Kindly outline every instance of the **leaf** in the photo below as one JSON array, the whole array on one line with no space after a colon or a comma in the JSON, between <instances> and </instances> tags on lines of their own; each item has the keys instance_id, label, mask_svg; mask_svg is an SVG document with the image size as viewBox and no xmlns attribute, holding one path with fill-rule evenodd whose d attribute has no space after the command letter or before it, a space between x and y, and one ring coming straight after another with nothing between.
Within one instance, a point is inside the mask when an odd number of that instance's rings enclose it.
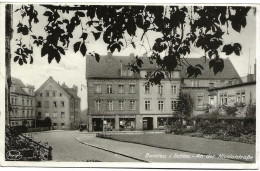
<instances>
[{"instance_id":1,"label":"leaf","mask_svg":"<svg viewBox=\"0 0 260 171\"><path fill-rule=\"evenodd\" d=\"M198 64L194 66L197 67L203 70L204 70L204 68L201 64Z\"/></svg>"},{"instance_id":2,"label":"leaf","mask_svg":"<svg viewBox=\"0 0 260 171\"><path fill-rule=\"evenodd\" d=\"M136 25L133 17L129 17L128 20L128 22L126 24L127 33L131 36L135 36L136 29Z\"/></svg>"},{"instance_id":3,"label":"leaf","mask_svg":"<svg viewBox=\"0 0 260 171\"><path fill-rule=\"evenodd\" d=\"M239 56L242 49L242 47L239 43L235 43L233 46L233 50L235 53L235 54Z\"/></svg>"},{"instance_id":4,"label":"leaf","mask_svg":"<svg viewBox=\"0 0 260 171\"><path fill-rule=\"evenodd\" d=\"M143 59L138 58L136 62L138 66L138 67L142 68L142 64L144 64L142 60Z\"/></svg>"},{"instance_id":5,"label":"leaf","mask_svg":"<svg viewBox=\"0 0 260 171\"><path fill-rule=\"evenodd\" d=\"M64 48L63 48L59 46L57 48L60 53L64 55L65 55L65 53Z\"/></svg>"},{"instance_id":6,"label":"leaf","mask_svg":"<svg viewBox=\"0 0 260 171\"><path fill-rule=\"evenodd\" d=\"M84 56L86 55L87 48L86 47L85 43L82 43L80 49L81 54Z\"/></svg>"},{"instance_id":7,"label":"leaf","mask_svg":"<svg viewBox=\"0 0 260 171\"><path fill-rule=\"evenodd\" d=\"M23 65L23 61L20 57L19 59L19 63L18 61L19 65Z\"/></svg>"},{"instance_id":8,"label":"leaf","mask_svg":"<svg viewBox=\"0 0 260 171\"><path fill-rule=\"evenodd\" d=\"M136 48L136 46L134 42L131 42L131 46L132 45L135 50Z\"/></svg>"},{"instance_id":9,"label":"leaf","mask_svg":"<svg viewBox=\"0 0 260 171\"><path fill-rule=\"evenodd\" d=\"M34 38L32 39L36 39L38 38L34 35L30 35Z\"/></svg>"},{"instance_id":10,"label":"leaf","mask_svg":"<svg viewBox=\"0 0 260 171\"><path fill-rule=\"evenodd\" d=\"M81 17L85 17L85 14L82 12L78 11L74 14L80 16Z\"/></svg>"},{"instance_id":11,"label":"leaf","mask_svg":"<svg viewBox=\"0 0 260 171\"><path fill-rule=\"evenodd\" d=\"M17 61L19 58L19 56L15 56L14 58L14 62L18 62Z\"/></svg>"},{"instance_id":12,"label":"leaf","mask_svg":"<svg viewBox=\"0 0 260 171\"><path fill-rule=\"evenodd\" d=\"M99 38L101 34L101 32L95 33L96 32L92 32L94 37L95 37L95 40L99 39Z\"/></svg>"},{"instance_id":13,"label":"leaf","mask_svg":"<svg viewBox=\"0 0 260 171\"><path fill-rule=\"evenodd\" d=\"M82 42L76 42L73 47L74 47L74 51L75 53L79 50L81 43Z\"/></svg>"},{"instance_id":14,"label":"leaf","mask_svg":"<svg viewBox=\"0 0 260 171\"><path fill-rule=\"evenodd\" d=\"M99 62L100 60L100 55L98 53L94 53L96 61Z\"/></svg>"},{"instance_id":15,"label":"leaf","mask_svg":"<svg viewBox=\"0 0 260 171\"><path fill-rule=\"evenodd\" d=\"M33 58L34 57L30 56L30 64L33 64Z\"/></svg>"},{"instance_id":16,"label":"leaf","mask_svg":"<svg viewBox=\"0 0 260 171\"><path fill-rule=\"evenodd\" d=\"M46 43L42 46L44 47L41 49L41 57L45 56L48 52L49 48L49 47Z\"/></svg>"},{"instance_id":17,"label":"leaf","mask_svg":"<svg viewBox=\"0 0 260 171\"><path fill-rule=\"evenodd\" d=\"M227 44L226 46L225 44L222 50L222 52L225 52L227 56L228 55L229 55L233 52L233 48L231 44Z\"/></svg>"},{"instance_id":18,"label":"leaf","mask_svg":"<svg viewBox=\"0 0 260 171\"><path fill-rule=\"evenodd\" d=\"M46 16L50 16L54 14L53 13L49 11L47 11L42 15Z\"/></svg>"},{"instance_id":19,"label":"leaf","mask_svg":"<svg viewBox=\"0 0 260 171\"><path fill-rule=\"evenodd\" d=\"M213 59L209 61L209 66L210 70L214 65L215 63L215 59Z\"/></svg>"},{"instance_id":20,"label":"leaf","mask_svg":"<svg viewBox=\"0 0 260 171\"><path fill-rule=\"evenodd\" d=\"M81 37L79 38L83 38L81 39L86 40L88 36L88 34L86 33L82 33Z\"/></svg>"}]
</instances>

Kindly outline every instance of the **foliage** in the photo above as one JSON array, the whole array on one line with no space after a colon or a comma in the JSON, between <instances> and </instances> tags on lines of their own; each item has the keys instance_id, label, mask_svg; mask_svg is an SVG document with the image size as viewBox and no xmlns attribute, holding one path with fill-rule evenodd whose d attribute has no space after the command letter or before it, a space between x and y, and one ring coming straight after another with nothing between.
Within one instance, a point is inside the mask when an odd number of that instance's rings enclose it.
<instances>
[{"instance_id":1,"label":"foliage","mask_svg":"<svg viewBox=\"0 0 260 171\"><path fill-rule=\"evenodd\" d=\"M254 103L252 103L252 96L250 91L250 96L249 103L247 107L246 115L249 117L257 118L256 117L256 104Z\"/></svg>"},{"instance_id":2,"label":"foliage","mask_svg":"<svg viewBox=\"0 0 260 171\"><path fill-rule=\"evenodd\" d=\"M233 105L236 107L245 107L247 105L245 103L241 102L237 102Z\"/></svg>"},{"instance_id":3,"label":"foliage","mask_svg":"<svg viewBox=\"0 0 260 171\"><path fill-rule=\"evenodd\" d=\"M237 108L232 106L227 106L225 110L227 114L227 115L231 116L235 116L236 114Z\"/></svg>"},{"instance_id":4,"label":"foliage","mask_svg":"<svg viewBox=\"0 0 260 171\"><path fill-rule=\"evenodd\" d=\"M164 79L170 72L175 70L178 66L182 66L186 67L188 77L197 77L204 68L199 64L191 65L185 57L191 52L191 47L195 47L204 51L204 58L210 58L209 67L213 69L214 74L221 72L224 67L224 62L219 54L220 50L228 55L234 53L239 56L242 48L240 44L235 42L231 44L223 44L223 34L229 34L230 27L237 32L246 26L247 22L246 17L250 7L230 6L140 6L130 6L92 5L78 5L72 6L64 5L60 6L52 5L40 5L46 9L43 15L47 18L48 23L44 28L46 37L34 35L32 23L37 24L39 21L36 5L23 5L15 11L20 13L22 18L17 26L17 31L22 39L18 40L15 61L22 65L30 58L30 63L33 63L33 47L38 46L41 48L41 57L48 56L48 62L51 63L54 59L59 63L62 56L66 54L65 50L69 48L69 45L72 39L77 39L73 47L75 53L79 51L84 56L89 55L94 57L98 62L100 58L99 54L88 50L88 45L90 43L90 37L94 37L94 41L101 39L107 44L107 50L113 53L115 50L120 51L130 46L136 49L136 32L141 29L143 33L140 39L142 42L141 47L152 54L148 57L151 63L155 63L159 66L148 79L150 83L160 84L161 79ZM137 57L135 62L131 66L133 71L139 73L142 63L142 58ZM150 43L147 34L149 32L156 32L161 34L155 41ZM79 27L82 31L81 35L78 39L74 36L74 31ZM32 38L28 45L23 42L23 37L28 35ZM64 19L63 15L69 16ZM125 38L130 36L130 39Z\"/></svg>"},{"instance_id":5,"label":"foliage","mask_svg":"<svg viewBox=\"0 0 260 171\"><path fill-rule=\"evenodd\" d=\"M191 115L193 108L193 101L190 95L189 94L180 92L178 99L177 107L176 109L177 113L173 115L177 115L179 117L186 117L191 116Z\"/></svg>"}]
</instances>

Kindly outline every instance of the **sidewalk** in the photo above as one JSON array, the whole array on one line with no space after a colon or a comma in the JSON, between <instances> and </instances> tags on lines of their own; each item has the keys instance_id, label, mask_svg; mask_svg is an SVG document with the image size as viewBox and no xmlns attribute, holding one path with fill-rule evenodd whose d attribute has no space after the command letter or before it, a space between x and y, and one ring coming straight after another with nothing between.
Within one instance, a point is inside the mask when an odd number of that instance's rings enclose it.
<instances>
[{"instance_id":1,"label":"sidewalk","mask_svg":"<svg viewBox=\"0 0 260 171\"><path fill-rule=\"evenodd\" d=\"M248 162L255 162L255 158L256 154L255 151L256 145L236 142L217 140L202 138L185 136L168 134L158 134L154 135L148 134L142 135L111 135L111 139L124 142L129 142L139 144L166 149L181 150L179 151L190 152L200 154L209 155L207 154L218 156L222 158L227 158L239 161Z\"/></svg>"},{"instance_id":2,"label":"sidewalk","mask_svg":"<svg viewBox=\"0 0 260 171\"><path fill-rule=\"evenodd\" d=\"M117 141L106 139L81 135L79 135L81 136L75 139L79 141L79 142L88 146L89 146L100 149L119 155L123 156L127 156L133 159L144 162L154 162L177 163L231 163L242 163L238 161L219 158L214 157L212 158L207 157L206 155L202 155L193 153L185 152L174 150L164 149L137 144Z\"/></svg>"}]
</instances>

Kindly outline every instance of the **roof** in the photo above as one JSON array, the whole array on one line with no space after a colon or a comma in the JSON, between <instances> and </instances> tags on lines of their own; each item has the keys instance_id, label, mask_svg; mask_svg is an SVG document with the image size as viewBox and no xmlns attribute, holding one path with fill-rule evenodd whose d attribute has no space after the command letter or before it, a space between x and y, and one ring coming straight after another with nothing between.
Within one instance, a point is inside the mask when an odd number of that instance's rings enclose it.
<instances>
[{"instance_id":1,"label":"roof","mask_svg":"<svg viewBox=\"0 0 260 171\"><path fill-rule=\"evenodd\" d=\"M35 94L38 94L41 89L49 82L52 82L55 86L59 87L62 91L66 93L68 97L77 99L81 99L76 95L76 93L74 94L70 92L72 91L76 91L72 88L68 88L64 83L64 86L61 85L54 80L53 77L50 76L36 91Z\"/></svg>"},{"instance_id":2,"label":"roof","mask_svg":"<svg viewBox=\"0 0 260 171\"><path fill-rule=\"evenodd\" d=\"M13 93L22 94L20 95L25 95L29 96L29 94L25 92L22 88L23 88L27 87L25 85L20 79L12 77L11 79L12 83L12 85L15 85L15 92L11 92Z\"/></svg>"},{"instance_id":3,"label":"roof","mask_svg":"<svg viewBox=\"0 0 260 171\"><path fill-rule=\"evenodd\" d=\"M247 86L248 85L252 85L256 84L256 81L251 81L253 82L249 82L237 84L226 86L213 88L209 89L209 91L213 91L217 90L226 89L237 87Z\"/></svg>"},{"instance_id":4,"label":"roof","mask_svg":"<svg viewBox=\"0 0 260 171\"><path fill-rule=\"evenodd\" d=\"M100 60L101 61L97 62L94 57L90 56L87 57L86 72L86 77L89 78L123 78L120 75L121 61L123 66L127 66L126 65L135 61L135 57L133 55L127 56L115 56L103 55L105 56L100 56ZM237 78L241 81L238 73L229 58L224 59L224 64L225 66L222 72L215 75L214 74L213 70L209 68L209 63L210 59L206 59L202 58L186 58L189 63L189 64L193 65L200 64L203 66L204 70L202 70L202 75L198 75L197 78L200 79L221 79L219 80ZM144 65L143 63L141 70L145 70L152 69L150 70L156 69L157 65L154 61L152 65L149 61L148 58L143 58ZM184 78L188 79L186 68L184 68L179 67L175 70L180 70L181 72L181 77ZM134 74L134 78L140 78L139 74Z\"/></svg>"}]
</instances>

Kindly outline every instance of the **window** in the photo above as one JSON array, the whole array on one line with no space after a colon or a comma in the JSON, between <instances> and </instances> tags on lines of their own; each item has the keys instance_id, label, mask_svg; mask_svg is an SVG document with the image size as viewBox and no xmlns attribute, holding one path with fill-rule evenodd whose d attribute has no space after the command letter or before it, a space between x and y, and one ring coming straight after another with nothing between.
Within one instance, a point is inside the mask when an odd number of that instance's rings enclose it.
<instances>
[{"instance_id":1,"label":"window","mask_svg":"<svg viewBox=\"0 0 260 171\"><path fill-rule=\"evenodd\" d=\"M97 93L101 93L102 92L101 89L101 85L95 85L95 92Z\"/></svg>"},{"instance_id":2,"label":"window","mask_svg":"<svg viewBox=\"0 0 260 171\"><path fill-rule=\"evenodd\" d=\"M22 106L24 106L24 99L22 99Z\"/></svg>"},{"instance_id":3,"label":"window","mask_svg":"<svg viewBox=\"0 0 260 171\"><path fill-rule=\"evenodd\" d=\"M163 94L163 86L162 85L158 85L158 92L159 94Z\"/></svg>"},{"instance_id":4,"label":"window","mask_svg":"<svg viewBox=\"0 0 260 171\"><path fill-rule=\"evenodd\" d=\"M41 107L41 101L37 101L37 107Z\"/></svg>"},{"instance_id":5,"label":"window","mask_svg":"<svg viewBox=\"0 0 260 171\"><path fill-rule=\"evenodd\" d=\"M49 113L45 113L45 117L49 117Z\"/></svg>"},{"instance_id":6,"label":"window","mask_svg":"<svg viewBox=\"0 0 260 171\"><path fill-rule=\"evenodd\" d=\"M35 114L32 110L31 112L31 116L34 117L35 115Z\"/></svg>"},{"instance_id":7,"label":"window","mask_svg":"<svg viewBox=\"0 0 260 171\"><path fill-rule=\"evenodd\" d=\"M124 85L118 85L118 93L124 93Z\"/></svg>"},{"instance_id":8,"label":"window","mask_svg":"<svg viewBox=\"0 0 260 171\"><path fill-rule=\"evenodd\" d=\"M136 109L135 100L130 100L130 110L135 110Z\"/></svg>"},{"instance_id":9,"label":"window","mask_svg":"<svg viewBox=\"0 0 260 171\"><path fill-rule=\"evenodd\" d=\"M130 93L135 93L135 85L131 85L129 86L130 90Z\"/></svg>"},{"instance_id":10,"label":"window","mask_svg":"<svg viewBox=\"0 0 260 171\"><path fill-rule=\"evenodd\" d=\"M61 112L61 118L65 118L65 112Z\"/></svg>"},{"instance_id":11,"label":"window","mask_svg":"<svg viewBox=\"0 0 260 171\"><path fill-rule=\"evenodd\" d=\"M54 98L56 95L55 91L52 92Z\"/></svg>"},{"instance_id":12,"label":"window","mask_svg":"<svg viewBox=\"0 0 260 171\"><path fill-rule=\"evenodd\" d=\"M193 80L191 81L192 87L199 87L199 80Z\"/></svg>"},{"instance_id":13,"label":"window","mask_svg":"<svg viewBox=\"0 0 260 171\"><path fill-rule=\"evenodd\" d=\"M31 99L31 106L33 106L33 101Z\"/></svg>"},{"instance_id":14,"label":"window","mask_svg":"<svg viewBox=\"0 0 260 171\"><path fill-rule=\"evenodd\" d=\"M145 109L146 111L150 111L151 110L151 106L150 101L145 101Z\"/></svg>"},{"instance_id":15,"label":"window","mask_svg":"<svg viewBox=\"0 0 260 171\"><path fill-rule=\"evenodd\" d=\"M14 105L14 98L11 98L11 104Z\"/></svg>"},{"instance_id":16,"label":"window","mask_svg":"<svg viewBox=\"0 0 260 171\"><path fill-rule=\"evenodd\" d=\"M162 111L164 108L164 102L162 101L158 101L158 110Z\"/></svg>"},{"instance_id":17,"label":"window","mask_svg":"<svg viewBox=\"0 0 260 171\"><path fill-rule=\"evenodd\" d=\"M129 69L127 70L128 72L128 76L131 76L129 77L133 76L133 71Z\"/></svg>"},{"instance_id":18,"label":"window","mask_svg":"<svg viewBox=\"0 0 260 171\"><path fill-rule=\"evenodd\" d=\"M245 92L241 92L241 102L244 103L245 103Z\"/></svg>"},{"instance_id":19,"label":"window","mask_svg":"<svg viewBox=\"0 0 260 171\"><path fill-rule=\"evenodd\" d=\"M55 113L57 112L53 113L53 117L56 118L57 117L57 113Z\"/></svg>"},{"instance_id":20,"label":"window","mask_svg":"<svg viewBox=\"0 0 260 171\"><path fill-rule=\"evenodd\" d=\"M171 109L174 110L175 110L174 101L171 101Z\"/></svg>"},{"instance_id":21,"label":"window","mask_svg":"<svg viewBox=\"0 0 260 171\"><path fill-rule=\"evenodd\" d=\"M55 101L53 101L53 107L57 107L57 102Z\"/></svg>"},{"instance_id":22,"label":"window","mask_svg":"<svg viewBox=\"0 0 260 171\"><path fill-rule=\"evenodd\" d=\"M120 111L124 110L124 101L123 100L119 100L118 106L118 110L122 110Z\"/></svg>"},{"instance_id":23,"label":"window","mask_svg":"<svg viewBox=\"0 0 260 171\"><path fill-rule=\"evenodd\" d=\"M112 90L112 85L107 85L107 93L112 94L113 93Z\"/></svg>"},{"instance_id":24,"label":"window","mask_svg":"<svg viewBox=\"0 0 260 171\"><path fill-rule=\"evenodd\" d=\"M42 97L44 95L41 93L39 93L39 96Z\"/></svg>"},{"instance_id":25,"label":"window","mask_svg":"<svg viewBox=\"0 0 260 171\"><path fill-rule=\"evenodd\" d=\"M49 107L49 101L45 101L45 107Z\"/></svg>"},{"instance_id":26,"label":"window","mask_svg":"<svg viewBox=\"0 0 260 171\"><path fill-rule=\"evenodd\" d=\"M60 97L62 97L62 94L60 92Z\"/></svg>"},{"instance_id":27,"label":"window","mask_svg":"<svg viewBox=\"0 0 260 171\"><path fill-rule=\"evenodd\" d=\"M15 101L14 103L16 106L17 102L17 98L15 98Z\"/></svg>"},{"instance_id":28,"label":"window","mask_svg":"<svg viewBox=\"0 0 260 171\"><path fill-rule=\"evenodd\" d=\"M100 100L96 100L95 103L95 110L100 110L100 106L101 102Z\"/></svg>"},{"instance_id":29,"label":"window","mask_svg":"<svg viewBox=\"0 0 260 171\"><path fill-rule=\"evenodd\" d=\"M22 117L25 117L25 111L23 109L22 113Z\"/></svg>"},{"instance_id":30,"label":"window","mask_svg":"<svg viewBox=\"0 0 260 171\"><path fill-rule=\"evenodd\" d=\"M61 126L65 126L65 123L61 123Z\"/></svg>"},{"instance_id":31,"label":"window","mask_svg":"<svg viewBox=\"0 0 260 171\"><path fill-rule=\"evenodd\" d=\"M57 123L53 123L53 126L57 126Z\"/></svg>"},{"instance_id":32,"label":"window","mask_svg":"<svg viewBox=\"0 0 260 171\"><path fill-rule=\"evenodd\" d=\"M171 88L171 94L176 94L177 92L177 86L176 85L172 85Z\"/></svg>"},{"instance_id":33,"label":"window","mask_svg":"<svg viewBox=\"0 0 260 171\"><path fill-rule=\"evenodd\" d=\"M107 103L107 109L109 110L113 110L113 104L112 100L108 100Z\"/></svg>"},{"instance_id":34,"label":"window","mask_svg":"<svg viewBox=\"0 0 260 171\"><path fill-rule=\"evenodd\" d=\"M46 96L49 97L49 93L50 92L46 91Z\"/></svg>"},{"instance_id":35,"label":"window","mask_svg":"<svg viewBox=\"0 0 260 171\"><path fill-rule=\"evenodd\" d=\"M30 111L27 111L27 117L30 117Z\"/></svg>"},{"instance_id":36,"label":"window","mask_svg":"<svg viewBox=\"0 0 260 171\"><path fill-rule=\"evenodd\" d=\"M150 85L145 85L145 94L150 94Z\"/></svg>"},{"instance_id":37,"label":"window","mask_svg":"<svg viewBox=\"0 0 260 171\"><path fill-rule=\"evenodd\" d=\"M27 106L29 106L29 100L27 98Z\"/></svg>"},{"instance_id":38,"label":"window","mask_svg":"<svg viewBox=\"0 0 260 171\"><path fill-rule=\"evenodd\" d=\"M41 112L38 112L38 117L41 117Z\"/></svg>"},{"instance_id":39,"label":"window","mask_svg":"<svg viewBox=\"0 0 260 171\"><path fill-rule=\"evenodd\" d=\"M61 101L61 107L65 107L65 102L63 101Z\"/></svg>"},{"instance_id":40,"label":"window","mask_svg":"<svg viewBox=\"0 0 260 171\"><path fill-rule=\"evenodd\" d=\"M241 101L240 92L238 93L236 93L236 102L240 103Z\"/></svg>"},{"instance_id":41,"label":"window","mask_svg":"<svg viewBox=\"0 0 260 171\"><path fill-rule=\"evenodd\" d=\"M222 94L221 96L220 94L221 105L227 105L227 94Z\"/></svg>"}]
</instances>

